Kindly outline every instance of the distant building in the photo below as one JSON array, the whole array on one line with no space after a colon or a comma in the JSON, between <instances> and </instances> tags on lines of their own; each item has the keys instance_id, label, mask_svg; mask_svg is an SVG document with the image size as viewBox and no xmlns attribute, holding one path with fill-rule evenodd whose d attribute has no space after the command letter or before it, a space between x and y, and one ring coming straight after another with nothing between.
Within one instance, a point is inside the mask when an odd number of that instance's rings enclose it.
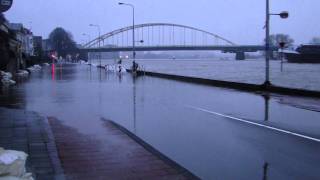
<instances>
[{"instance_id":1,"label":"distant building","mask_svg":"<svg viewBox=\"0 0 320 180\"><path fill-rule=\"evenodd\" d=\"M0 70L3 70L15 73L17 69L21 68L20 64L24 62L21 60L21 42L17 40L16 39L14 32L10 30L10 26L8 21L7 21L2 13L0 13L0 64Z\"/></svg>"},{"instance_id":2,"label":"distant building","mask_svg":"<svg viewBox=\"0 0 320 180\"><path fill-rule=\"evenodd\" d=\"M34 51L33 55L37 57L42 57L42 41L43 41L41 36L33 36L33 45Z\"/></svg>"},{"instance_id":3,"label":"distant building","mask_svg":"<svg viewBox=\"0 0 320 180\"><path fill-rule=\"evenodd\" d=\"M50 40L48 39L43 39L42 42L42 60L46 61L50 61L50 54L54 52L54 49L52 44Z\"/></svg>"},{"instance_id":4,"label":"distant building","mask_svg":"<svg viewBox=\"0 0 320 180\"><path fill-rule=\"evenodd\" d=\"M53 50L53 48L52 44L49 39L43 39L42 42L42 50L46 52L49 52Z\"/></svg>"},{"instance_id":5,"label":"distant building","mask_svg":"<svg viewBox=\"0 0 320 180\"><path fill-rule=\"evenodd\" d=\"M28 29L23 27L24 26L20 23L9 23L9 26L10 30L14 32L16 36L16 39L21 42L21 50L23 54L24 57L26 58L34 55L33 36L32 32Z\"/></svg>"},{"instance_id":6,"label":"distant building","mask_svg":"<svg viewBox=\"0 0 320 180\"><path fill-rule=\"evenodd\" d=\"M8 55L9 47L9 29L7 25L7 21L6 20L2 14L0 14L0 58L1 56L0 65L0 70L5 70L7 65L9 62L9 53Z\"/></svg>"},{"instance_id":7,"label":"distant building","mask_svg":"<svg viewBox=\"0 0 320 180\"><path fill-rule=\"evenodd\" d=\"M9 30L7 21L6 20L3 16L0 16L0 32L2 33L9 34Z\"/></svg>"}]
</instances>

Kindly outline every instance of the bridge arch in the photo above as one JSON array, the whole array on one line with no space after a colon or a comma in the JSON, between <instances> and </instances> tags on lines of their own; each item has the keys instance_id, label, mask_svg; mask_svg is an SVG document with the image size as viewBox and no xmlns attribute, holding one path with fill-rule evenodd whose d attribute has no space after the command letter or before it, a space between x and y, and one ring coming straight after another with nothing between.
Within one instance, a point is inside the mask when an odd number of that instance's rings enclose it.
<instances>
[{"instance_id":1,"label":"bridge arch","mask_svg":"<svg viewBox=\"0 0 320 180\"><path fill-rule=\"evenodd\" d=\"M157 39L160 41L164 42L165 38L169 37L174 38L175 32L175 28L182 30L182 34L184 35L184 43L180 43L179 45L186 45L186 31L189 31L191 35L189 36L196 36L199 32L202 36L203 44L205 44L205 41L206 43L208 39L204 39L209 37L209 40L215 40L220 41L227 45L236 45L233 42L223 37L213 33L193 27L189 26L169 23L147 23L143 24L139 24L134 26L135 30L135 34L138 33L136 36L138 35L142 32L142 36L146 36L144 35L143 34L144 32L148 33L148 39L150 32L150 28L152 28L152 35L154 35L153 31L155 27L158 27L158 35ZM119 41L119 36L122 36L122 39L120 41L124 42L124 36L126 36L127 40L127 46L131 46L129 45L132 44L132 41L128 42L129 37L132 32L130 33L128 32L133 30L133 26L130 26L112 31L94 39L83 46L86 48L90 48L97 47L99 43L105 46L105 41L107 40L113 39L114 42L114 37L118 37L117 41ZM108 44L106 45L119 46L114 43L110 44L106 43ZM192 37L192 41L196 41L197 43L197 39L194 40L195 37ZM167 27L167 30L169 27L169 31L165 33ZM181 40L181 34L180 36L180 42ZM175 42L173 42L173 45L175 45Z\"/></svg>"}]
</instances>

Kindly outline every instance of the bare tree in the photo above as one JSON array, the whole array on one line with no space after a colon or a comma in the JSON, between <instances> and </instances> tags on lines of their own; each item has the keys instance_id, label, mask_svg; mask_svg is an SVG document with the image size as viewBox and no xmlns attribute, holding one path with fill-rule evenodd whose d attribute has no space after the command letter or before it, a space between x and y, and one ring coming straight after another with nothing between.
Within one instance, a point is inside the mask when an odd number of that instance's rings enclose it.
<instances>
[{"instance_id":1,"label":"bare tree","mask_svg":"<svg viewBox=\"0 0 320 180\"><path fill-rule=\"evenodd\" d=\"M310 44L320 45L320 37L315 37L311 39Z\"/></svg>"},{"instance_id":2,"label":"bare tree","mask_svg":"<svg viewBox=\"0 0 320 180\"><path fill-rule=\"evenodd\" d=\"M270 46L279 46L280 41L281 42L285 42L287 48L288 47L292 47L294 42L294 41L289 35L285 34L272 34L274 35L270 35ZM264 42L266 41L265 39Z\"/></svg>"},{"instance_id":3,"label":"bare tree","mask_svg":"<svg viewBox=\"0 0 320 180\"><path fill-rule=\"evenodd\" d=\"M74 52L76 49L76 44L71 33L60 27L59 27L57 28L56 28L50 33L49 38L53 48L57 51L59 56L63 56L64 57L68 54Z\"/></svg>"}]
</instances>

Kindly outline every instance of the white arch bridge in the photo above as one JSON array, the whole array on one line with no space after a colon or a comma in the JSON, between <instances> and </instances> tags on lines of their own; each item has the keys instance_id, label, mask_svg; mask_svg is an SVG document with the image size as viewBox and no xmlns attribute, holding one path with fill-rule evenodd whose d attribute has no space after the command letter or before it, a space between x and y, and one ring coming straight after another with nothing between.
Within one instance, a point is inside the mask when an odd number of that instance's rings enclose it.
<instances>
[{"instance_id":1,"label":"white arch bridge","mask_svg":"<svg viewBox=\"0 0 320 180\"><path fill-rule=\"evenodd\" d=\"M135 32L135 40L136 38L135 47L135 51L176 51L180 50L189 51L201 50L208 51L212 50L221 51L227 53L236 53L236 59L240 60L245 59L244 52L253 52L265 50L265 47L261 45L239 45L223 37L213 33L193 27L182 25L166 23L147 23L145 24L139 24L134 26ZM133 26L118 29L102 35L85 44L79 51L83 54L93 52L111 52L132 51L132 43ZM279 49L276 47L271 47L270 50L275 51Z\"/></svg>"}]
</instances>

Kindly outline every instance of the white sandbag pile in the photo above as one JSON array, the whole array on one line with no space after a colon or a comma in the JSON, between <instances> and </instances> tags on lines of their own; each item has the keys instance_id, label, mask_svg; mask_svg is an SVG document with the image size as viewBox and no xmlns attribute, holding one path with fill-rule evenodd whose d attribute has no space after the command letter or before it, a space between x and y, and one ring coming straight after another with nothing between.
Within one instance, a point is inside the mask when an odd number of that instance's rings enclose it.
<instances>
[{"instance_id":1,"label":"white sandbag pile","mask_svg":"<svg viewBox=\"0 0 320 180\"><path fill-rule=\"evenodd\" d=\"M117 68L117 72L125 73L126 71L126 69L122 66L121 66Z\"/></svg>"},{"instance_id":2,"label":"white sandbag pile","mask_svg":"<svg viewBox=\"0 0 320 180\"><path fill-rule=\"evenodd\" d=\"M80 60L79 63L82 64L87 64L87 62L83 60Z\"/></svg>"},{"instance_id":3,"label":"white sandbag pile","mask_svg":"<svg viewBox=\"0 0 320 180\"><path fill-rule=\"evenodd\" d=\"M125 73L126 72L126 68L122 66L116 65L105 65L105 68L107 72L114 72L119 73L117 72Z\"/></svg>"},{"instance_id":4,"label":"white sandbag pile","mask_svg":"<svg viewBox=\"0 0 320 180\"><path fill-rule=\"evenodd\" d=\"M26 173L25 164L26 164L27 154L23 152L10 150L5 150L2 148L0 148L0 180L33 180L32 174L30 173Z\"/></svg>"},{"instance_id":5,"label":"white sandbag pile","mask_svg":"<svg viewBox=\"0 0 320 180\"><path fill-rule=\"evenodd\" d=\"M43 68L39 65L37 64L33 66L35 68L40 70L41 69Z\"/></svg>"},{"instance_id":6,"label":"white sandbag pile","mask_svg":"<svg viewBox=\"0 0 320 180\"><path fill-rule=\"evenodd\" d=\"M12 74L9 72L0 71L1 84L2 83L4 85L12 85L16 84L16 82L12 80Z\"/></svg>"},{"instance_id":7,"label":"white sandbag pile","mask_svg":"<svg viewBox=\"0 0 320 180\"><path fill-rule=\"evenodd\" d=\"M25 70L17 70L19 71L15 74L20 77L25 77L29 75L29 72Z\"/></svg>"},{"instance_id":8,"label":"white sandbag pile","mask_svg":"<svg viewBox=\"0 0 320 180\"><path fill-rule=\"evenodd\" d=\"M50 66L50 64L48 63L43 63L43 66Z\"/></svg>"},{"instance_id":9,"label":"white sandbag pile","mask_svg":"<svg viewBox=\"0 0 320 180\"><path fill-rule=\"evenodd\" d=\"M38 71L42 69L42 67L41 66L36 64L37 65L30 66L32 67L26 68L31 72Z\"/></svg>"}]
</instances>

